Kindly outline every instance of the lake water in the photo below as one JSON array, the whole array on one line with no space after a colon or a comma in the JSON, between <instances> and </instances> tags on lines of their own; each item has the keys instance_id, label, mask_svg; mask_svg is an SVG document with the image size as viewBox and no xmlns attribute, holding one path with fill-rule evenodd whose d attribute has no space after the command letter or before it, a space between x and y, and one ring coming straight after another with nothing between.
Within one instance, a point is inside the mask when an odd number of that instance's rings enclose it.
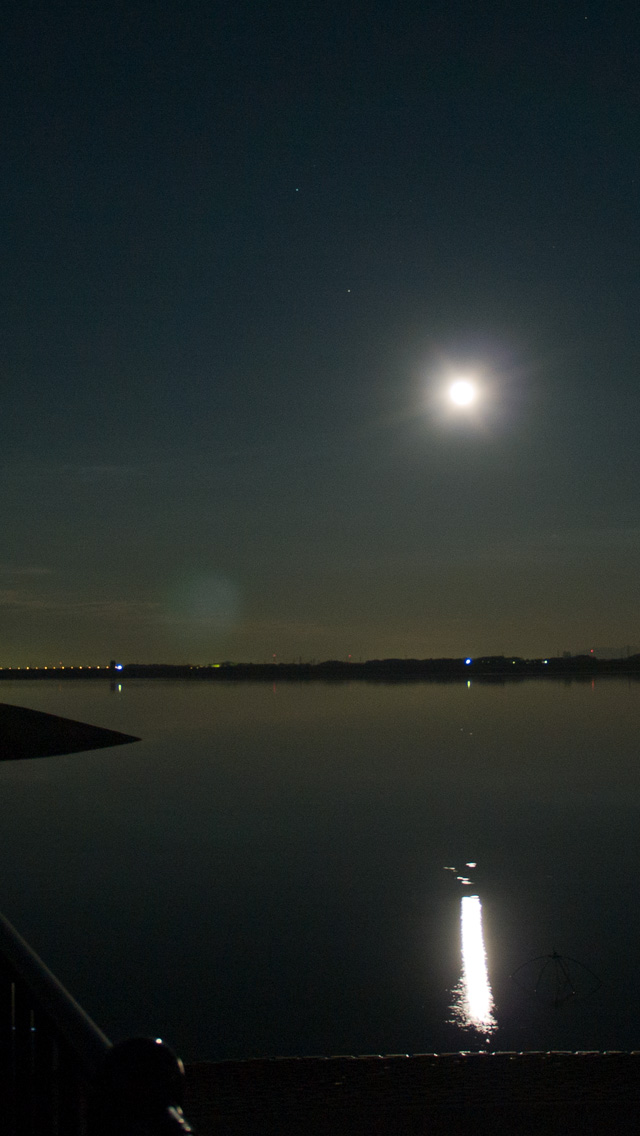
<instances>
[{"instance_id":1,"label":"lake water","mask_svg":"<svg viewBox=\"0 0 640 1136\"><path fill-rule=\"evenodd\" d=\"M640 683L598 678L588 682L529 681L516 684L231 684L130 681L112 689L103 682L4 682L0 699L139 735L144 740L131 746L0 765L1 908L113 1041L131 1034L161 1035L187 1059L278 1055L542 1048L640 1048L640 903ZM532 979L553 951L584 964L568 972L577 993L545 981L534 994ZM461 988L461 910L466 910L466 978L480 983L480 993ZM519 974L527 990L510 977L518 967L542 955Z\"/></svg>"}]
</instances>

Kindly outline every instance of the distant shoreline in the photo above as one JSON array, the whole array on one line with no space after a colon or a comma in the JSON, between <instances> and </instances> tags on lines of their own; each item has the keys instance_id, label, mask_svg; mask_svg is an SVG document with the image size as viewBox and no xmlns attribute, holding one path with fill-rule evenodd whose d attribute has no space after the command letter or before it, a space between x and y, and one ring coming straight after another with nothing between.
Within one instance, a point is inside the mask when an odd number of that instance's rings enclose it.
<instances>
[{"instance_id":1,"label":"distant shoreline","mask_svg":"<svg viewBox=\"0 0 640 1136\"><path fill-rule=\"evenodd\" d=\"M602 659L588 655L539 659L526 659L515 656L484 656L473 658L402 659L396 658L369 660L365 662L330 660L318 663L227 663L203 665L141 664L126 664L111 666L0 668L0 680L63 680L68 679L105 680L117 682L130 678L161 678L224 682L322 681L327 682L361 681L384 682L421 681L466 681L477 679L488 681L505 681L528 678L560 678L584 680L596 676L626 676L640 678L640 654L626 658Z\"/></svg>"}]
</instances>

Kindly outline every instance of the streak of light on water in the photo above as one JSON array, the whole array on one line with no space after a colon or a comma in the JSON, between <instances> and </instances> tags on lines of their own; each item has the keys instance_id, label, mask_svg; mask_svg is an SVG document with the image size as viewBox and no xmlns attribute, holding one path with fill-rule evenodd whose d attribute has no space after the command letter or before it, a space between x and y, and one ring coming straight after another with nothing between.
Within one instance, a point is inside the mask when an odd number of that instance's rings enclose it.
<instances>
[{"instance_id":1,"label":"streak of light on water","mask_svg":"<svg viewBox=\"0 0 640 1136\"><path fill-rule=\"evenodd\" d=\"M453 1013L455 1022L464 1027L474 1029L488 1036L498 1027L494 1012L494 1000L489 980L482 924L482 906L479 896L475 895L462 897L460 911L462 972L460 981L454 991Z\"/></svg>"}]
</instances>

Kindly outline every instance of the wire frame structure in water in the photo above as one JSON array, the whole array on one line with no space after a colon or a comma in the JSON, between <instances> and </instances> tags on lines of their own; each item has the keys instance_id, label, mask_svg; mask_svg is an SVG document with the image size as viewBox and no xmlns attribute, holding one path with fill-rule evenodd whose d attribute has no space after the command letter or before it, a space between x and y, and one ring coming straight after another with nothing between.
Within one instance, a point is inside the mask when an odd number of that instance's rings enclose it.
<instances>
[{"instance_id":1,"label":"wire frame structure in water","mask_svg":"<svg viewBox=\"0 0 640 1136\"><path fill-rule=\"evenodd\" d=\"M549 954L538 956L529 960L516 969L510 977L523 990L540 1001L557 1009L571 999L578 996L583 997L594 993L603 985L597 975L584 964L569 956L559 954L554 950Z\"/></svg>"}]
</instances>

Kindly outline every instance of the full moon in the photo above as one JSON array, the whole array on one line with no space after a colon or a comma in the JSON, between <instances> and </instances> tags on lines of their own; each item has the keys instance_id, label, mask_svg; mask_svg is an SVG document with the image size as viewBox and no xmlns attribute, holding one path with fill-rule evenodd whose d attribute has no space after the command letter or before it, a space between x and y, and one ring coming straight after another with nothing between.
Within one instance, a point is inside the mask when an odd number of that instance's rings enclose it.
<instances>
[{"instance_id":1,"label":"full moon","mask_svg":"<svg viewBox=\"0 0 640 1136\"><path fill-rule=\"evenodd\" d=\"M473 383L464 379L454 381L449 389L449 397L454 404L461 407L466 407L472 404L477 398L477 390Z\"/></svg>"}]
</instances>

